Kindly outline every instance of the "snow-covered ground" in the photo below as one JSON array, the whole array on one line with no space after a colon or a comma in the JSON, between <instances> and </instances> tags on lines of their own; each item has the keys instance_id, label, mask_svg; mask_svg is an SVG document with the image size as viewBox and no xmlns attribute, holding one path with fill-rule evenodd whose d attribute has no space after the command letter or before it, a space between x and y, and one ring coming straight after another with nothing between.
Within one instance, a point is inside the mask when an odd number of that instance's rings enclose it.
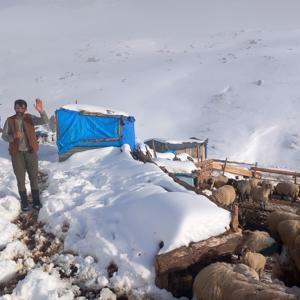
<instances>
[{"instance_id":1,"label":"snow-covered ground","mask_svg":"<svg viewBox=\"0 0 300 300\"><path fill-rule=\"evenodd\" d=\"M63 163L56 162L56 146L47 143L40 148L40 169L48 175L48 186L42 195L43 208L39 211L39 221L45 224L44 228L64 242L64 252L73 255L57 255L52 261L63 269L72 264L79 266L79 283L90 288L101 288L108 287L120 293L136 291L135 293L156 295L157 299L172 299L171 295L155 287L154 257L158 254L167 252L184 245L223 233L229 228L230 213L218 207L206 198L186 190L175 182L154 164L146 164L133 160L127 145L122 148L108 148L92 150L76 154ZM1 233L0 245L3 250L0 255L1 282L9 281L23 266L14 261L20 256L28 257L26 246L17 242L21 230L11 223L20 210L16 188L16 184L9 159L6 155L7 143L0 141L1 162L5 167L0 169L0 177L5 184L0 184L1 200L0 221ZM2 299L34 299L33 294L42 295L46 299L52 294L73 298L70 283L64 281L57 285L59 278L57 271L45 272L41 267L33 264L31 268L35 267L16 287L11 298L7 295ZM110 279L107 273L107 268L112 263L118 267L117 273ZM41 291L38 282L47 282L45 290ZM29 293L29 286L34 290Z\"/></svg>"},{"instance_id":2,"label":"snow-covered ground","mask_svg":"<svg viewBox=\"0 0 300 300\"><path fill-rule=\"evenodd\" d=\"M300 6L299 0L278 1L270 0L223 1L217 0L192 0L187 2L176 0L151 1L141 0L100 0L58 0L53 1L43 0L0 0L0 115L3 119L13 113L12 101L19 98L28 99L31 108L36 96L45 100L49 114L60 106L71 103L88 104L109 107L128 112L136 117L137 136L141 139L160 137L185 139L194 136L204 139L209 138L209 157L237 159L266 166L280 166L300 170L300 141L298 112L300 108L300 89L299 80L300 58L300 21L298 13Z\"/></svg>"},{"instance_id":3,"label":"snow-covered ground","mask_svg":"<svg viewBox=\"0 0 300 300\"><path fill-rule=\"evenodd\" d=\"M153 137L163 137L182 140L194 136L202 139L209 138L209 157L226 158L258 163L265 166L278 166L300 171L300 138L299 131L300 87L299 82L300 60L300 2L296 0L281 1L267 0L190 1L168 0L159 1L121 0L0 0L0 114L2 126L6 117L13 114L13 101L22 98L28 100L30 113L35 97L43 98L49 115L64 104L96 105L127 112L135 117L137 136L141 140ZM71 253L53 258L63 269L74 263L78 266L78 280L86 286L107 286L116 290L133 290L137 293L156 295L156 299L172 299L169 293L155 289L153 259L155 255L222 232L229 223L229 213L217 207L205 198L187 191L175 183L155 165L143 164L132 160L126 148L122 152L111 148L80 153L63 163L57 163L57 149L52 145L43 145L40 151L41 169L48 174L49 187L42 195L43 206L38 219L46 223L45 228L64 240L64 248ZM20 212L16 183L5 142L0 141L0 284L14 277L25 264L29 271L25 279L19 282L12 294L0 299L72 299L74 294L69 282L61 280L56 269L47 270L34 264L26 247L17 241L23 232L12 222ZM109 279L104 269L112 262L118 266L118 273ZM182 167L183 163L170 161L168 168Z\"/></svg>"}]
</instances>

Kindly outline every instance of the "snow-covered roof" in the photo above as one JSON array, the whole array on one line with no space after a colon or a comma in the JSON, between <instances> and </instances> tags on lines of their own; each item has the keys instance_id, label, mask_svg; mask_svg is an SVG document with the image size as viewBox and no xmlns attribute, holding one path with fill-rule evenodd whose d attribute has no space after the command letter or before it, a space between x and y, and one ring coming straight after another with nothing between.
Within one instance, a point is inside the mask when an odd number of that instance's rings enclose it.
<instances>
[{"instance_id":1,"label":"snow-covered roof","mask_svg":"<svg viewBox=\"0 0 300 300\"><path fill-rule=\"evenodd\" d=\"M193 139L194 138L179 140L180 139L175 139L157 138L153 138L143 141L146 143L147 143L153 140L161 143L173 145L186 144L202 144L208 141L207 140L206 138L205 140L195 139L197 138Z\"/></svg>"},{"instance_id":2,"label":"snow-covered roof","mask_svg":"<svg viewBox=\"0 0 300 300\"><path fill-rule=\"evenodd\" d=\"M119 111L112 109L98 106L90 105L68 104L70 105L65 105L61 107L61 108L73 111L93 113L99 113L107 115L118 115L129 116L129 114L124 112Z\"/></svg>"}]
</instances>

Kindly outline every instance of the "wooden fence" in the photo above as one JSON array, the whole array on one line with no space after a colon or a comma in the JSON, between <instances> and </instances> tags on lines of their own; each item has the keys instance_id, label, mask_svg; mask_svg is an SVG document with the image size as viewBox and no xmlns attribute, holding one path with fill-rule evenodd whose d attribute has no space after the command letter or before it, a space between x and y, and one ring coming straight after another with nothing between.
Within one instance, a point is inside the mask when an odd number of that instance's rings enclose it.
<instances>
[{"instance_id":1,"label":"wooden fence","mask_svg":"<svg viewBox=\"0 0 300 300\"><path fill-rule=\"evenodd\" d=\"M300 176L300 172L290 170L286 170L277 168L271 168L259 167L257 163L254 164L252 163L233 161L227 159L223 160L217 159L210 159L196 164L199 169L198 175L198 179L201 183L205 178L211 177L213 171L220 171L224 176L224 173L229 173L231 174L245 177L262 179L267 177L267 175L271 175L284 176L291 177L295 184Z\"/></svg>"}]
</instances>

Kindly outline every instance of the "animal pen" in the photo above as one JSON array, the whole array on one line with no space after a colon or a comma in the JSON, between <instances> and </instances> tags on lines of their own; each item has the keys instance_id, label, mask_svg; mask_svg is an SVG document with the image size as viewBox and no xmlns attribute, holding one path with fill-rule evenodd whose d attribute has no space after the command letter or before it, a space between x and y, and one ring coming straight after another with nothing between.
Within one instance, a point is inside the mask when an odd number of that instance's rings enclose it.
<instances>
[{"instance_id":1,"label":"animal pen","mask_svg":"<svg viewBox=\"0 0 300 300\"><path fill-rule=\"evenodd\" d=\"M181 141L175 141L158 138L153 138L145 141L145 144L149 146L153 151L156 158L156 152L165 153L170 152L176 155L183 153L190 155L194 160L198 162L203 161L207 159L207 149L208 139L202 140L195 138L191 138L187 140Z\"/></svg>"},{"instance_id":2,"label":"animal pen","mask_svg":"<svg viewBox=\"0 0 300 300\"><path fill-rule=\"evenodd\" d=\"M280 181L284 177L288 180L297 183L297 180L300 176L300 172L290 170L286 170L277 168L271 168L259 167L257 163L247 163L243 162L231 161L226 158L225 160L215 159L211 159L200 162L196 164L199 169L197 178L200 183L204 181L207 178L211 176L213 171L221 172L222 174L229 173L233 175L240 176L247 178L268 179L272 181Z\"/></svg>"}]
</instances>

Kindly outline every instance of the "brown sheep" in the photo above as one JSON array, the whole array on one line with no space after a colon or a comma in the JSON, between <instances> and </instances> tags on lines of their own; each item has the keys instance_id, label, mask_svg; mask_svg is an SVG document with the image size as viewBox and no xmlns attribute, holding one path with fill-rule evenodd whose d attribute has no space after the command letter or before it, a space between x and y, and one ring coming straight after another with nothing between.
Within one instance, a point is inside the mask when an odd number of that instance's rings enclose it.
<instances>
[{"instance_id":1,"label":"brown sheep","mask_svg":"<svg viewBox=\"0 0 300 300\"><path fill-rule=\"evenodd\" d=\"M208 184L211 184L211 188L209 189L212 189L214 187L218 189L219 188L227 184L228 180L228 177L227 177L223 175L219 175L219 176L212 177L207 180Z\"/></svg>"},{"instance_id":2,"label":"brown sheep","mask_svg":"<svg viewBox=\"0 0 300 300\"><path fill-rule=\"evenodd\" d=\"M228 185L225 185L223 186L217 190L213 191L212 196L211 195L212 200L219 203L219 204L228 206L234 202L236 198L236 194L235 190L232 186Z\"/></svg>"},{"instance_id":3,"label":"brown sheep","mask_svg":"<svg viewBox=\"0 0 300 300\"><path fill-rule=\"evenodd\" d=\"M278 226L278 232L281 239L284 244L287 248L289 255L292 259L296 265L297 268L300 272L300 239L299 241L300 235L300 220L287 220L280 222Z\"/></svg>"},{"instance_id":4,"label":"brown sheep","mask_svg":"<svg viewBox=\"0 0 300 300\"><path fill-rule=\"evenodd\" d=\"M300 271L300 236L299 234L295 240L294 250L293 248L292 252L292 256L294 259L294 261L296 265L298 270Z\"/></svg>"},{"instance_id":5,"label":"brown sheep","mask_svg":"<svg viewBox=\"0 0 300 300\"><path fill-rule=\"evenodd\" d=\"M267 222L268 226L268 227L272 237L273 237L278 240L280 239L278 232L278 226L281 221L288 220L300 220L300 216L296 214L287 212L283 212L283 211L278 210L273 212L268 216Z\"/></svg>"},{"instance_id":6,"label":"brown sheep","mask_svg":"<svg viewBox=\"0 0 300 300\"><path fill-rule=\"evenodd\" d=\"M251 252L249 248L245 248L242 253L242 255L241 262L247 265L253 269L258 273L260 278L261 278L266 262L266 258L261 254L259 253Z\"/></svg>"},{"instance_id":7,"label":"brown sheep","mask_svg":"<svg viewBox=\"0 0 300 300\"><path fill-rule=\"evenodd\" d=\"M270 192L271 194L272 186L269 184L265 184L264 186L260 187L254 187L251 192L251 197L253 201L259 203L261 208L264 209L266 208L266 204L268 203Z\"/></svg>"},{"instance_id":8,"label":"brown sheep","mask_svg":"<svg viewBox=\"0 0 300 300\"><path fill-rule=\"evenodd\" d=\"M285 292L264 287L260 287L260 289L259 290L251 288L246 290L244 289L238 289L232 293L231 297L227 299L244 300L274 300L297 300L297 296L285 293Z\"/></svg>"},{"instance_id":9,"label":"brown sheep","mask_svg":"<svg viewBox=\"0 0 300 300\"><path fill-rule=\"evenodd\" d=\"M280 222L278 226L278 232L281 240L287 247L291 249L294 248L295 241L297 236L300 235L300 221L298 220L286 220L281 222Z\"/></svg>"},{"instance_id":10,"label":"brown sheep","mask_svg":"<svg viewBox=\"0 0 300 300\"><path fill-rule=\"evenodd\" d=\"M270 200L272 199L273 189L273 183L271 181L267 180L264 180L260 182L259 185L263 187L268 187L270 188L269 199Z\"/></svg>"},{"instance_id":11,"label":"brown sheep","mask_svg":"<svg viewBox=\"0 0 300 300\"><path fill-rule=\"evenodd\" d=\"M296 201L298 197L299 193L299 186L296 184L288 182L279 182L275 187L275 192L283 198L283 196L286 196L291 197L292 201Z\"/></svg>"},{"instance_id":12,"label":"brown sheep","mask_svg":"<svg viewBox=\"0 0 300 300\"><path fill-rule=\"evenodd\" d=\"M255 187L259 184L260 180L256 178L250 178L249 180L251 187L251 189Z\"/></svg>"},{"instance_id":13,"label":"brown sheep","mask_svg":"<svg viewBox=\"0 0 300 300\"><path fill-rule=\"evenodd\" d=\"M257 231L259 230L255 231L244 231L243 234L244 237L242 245L243 248L247 247L248 248L253 252L259 252L267 248L276 243L274 239L270 237L269 233L262 231Z\"/></svg>"},{"instance_id":14,"label":"brown sheep","mask_svg":"<svg viewBox=\"0 0 300 300\"><path fill-rule=\"evenodd\" d=\"M244 288L247 288L249 285L247 281L247 277L241 274L235 273L232 269L234 268L230 265L225 263L215 263L206 267L199 272L195 279L193 286L194 293L197 300L222 300L229 299L232 292L235 288L235 279L239 279Z\"/></svg>"},{"instance_id":15,"label":"brown sheep","mask_svg":"<svg viewBox=\"0 0 300 300\"><path fill-rule=\"evenodd\" d=\"M232 265L224 263L214 263L201 270L196 277L193 286L195 300L226 300L230 299L241 300L250 299L261 300L269 300L274 299L283 300L297 300L296 296L279 291L271 286L269 288L256 279L258 277L252 275L251 273L255 272L245 265L242 268L241 265Z\"/></svg>"}]
</instances>

